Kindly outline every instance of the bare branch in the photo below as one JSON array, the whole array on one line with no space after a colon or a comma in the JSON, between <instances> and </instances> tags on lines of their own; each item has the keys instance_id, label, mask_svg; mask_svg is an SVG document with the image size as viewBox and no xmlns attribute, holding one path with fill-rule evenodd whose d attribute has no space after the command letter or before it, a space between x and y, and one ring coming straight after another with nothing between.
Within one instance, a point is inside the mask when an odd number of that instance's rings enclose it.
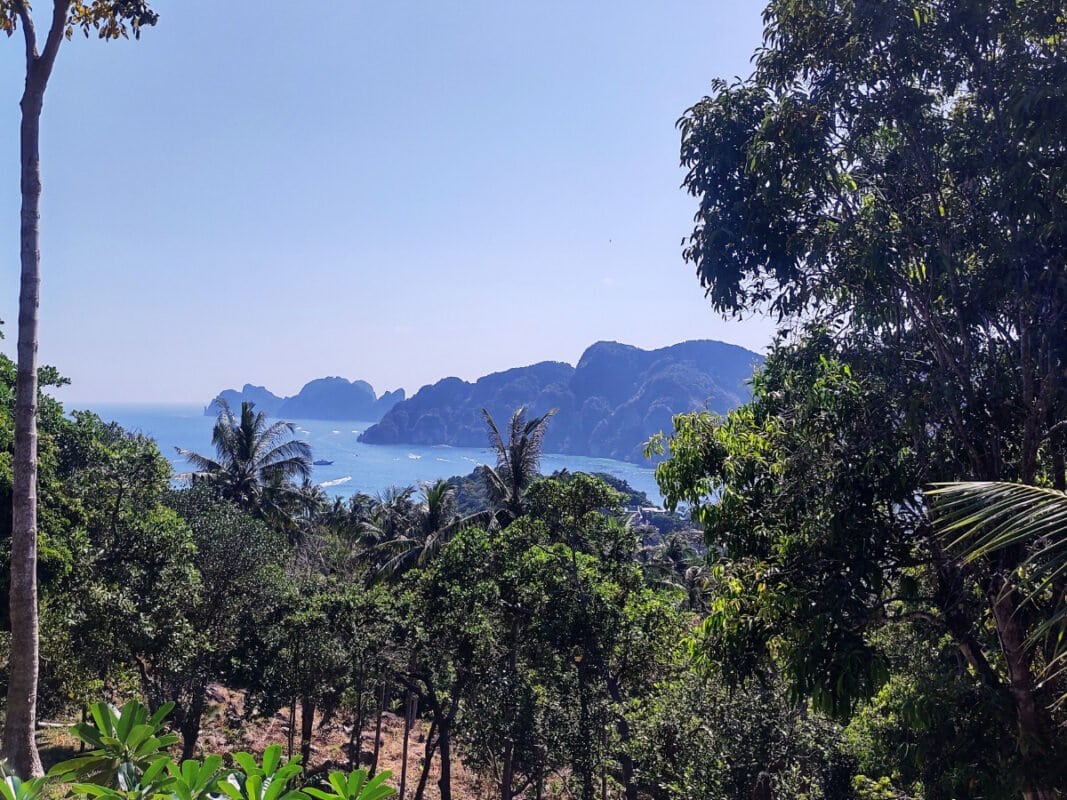
<instances>
[{"instance_id":1,"label":"bare branch","mask_svg":"<svg viewBox=\"0 0 1067 800\"><path fill-rule=\"evenodd\" d=\"M22 27L26 50L27 72L31 69L37 58L37 45L36 28L24 0L14 0L14 6Z\"/></svg>"},{"instance_id":2,"label":"bare branch","mask_svg":"<svg viewBox=\"0 0 1067 800\"><path fill-rule=\"evenodd\" d=\"M38 62L40 68L43 72L43 80L47 81L49 77L57 55L59 47L65 37L66 33L68 14L71 0L54 0L52 19L45 45Z\"/></svg>"}]
</instances>

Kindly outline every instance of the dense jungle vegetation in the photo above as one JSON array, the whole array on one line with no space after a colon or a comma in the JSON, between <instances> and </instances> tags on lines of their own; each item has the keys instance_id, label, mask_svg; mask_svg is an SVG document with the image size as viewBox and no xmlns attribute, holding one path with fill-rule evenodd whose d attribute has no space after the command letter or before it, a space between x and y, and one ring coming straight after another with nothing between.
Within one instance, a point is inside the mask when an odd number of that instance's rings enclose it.
<instances>
[{"instance_id":1,"label":"dense jungle vegetation","mask_svg":"<svg viewBox=\"0 0 1067 800\"><path fill-rule=\"evenodd\" d=\"M750 77L723 82L679 119L686 187L699 209L684 252L715 310L726 315L775 314L781 332L754 380L752 401L724 415L688 413L648 446L669 456L656 471L670 510L686 509L696 527L652 526L625 510L625 496L594 475L537 473L550 415L484 421L498 463L464 478L330 503L309 480L310 454L285 423L272 423L251 406L221 407L211 455L188 454L197 473L180 489L153 442L39 396L38 496L41 664L37 704L46 719L85 715L76 732L89 751L56 770L53 784L2 782L5 800L32 800L45 790L91 797L263 800L379 797L382 717L402 717L402 750L422 753L389 780L404 797L458 797L455 774L476 774L483 795L510 798L847 798L1055 800L1066 790L1067 416L1067 12L1052 0L771 0ZM287 764L279 748L221 759L199 745L219 687L242 694L244 719L287 718ZM8 520L18 503L16 366L0 359L0 535L17 543ZM342 758L331 761L315 751L322 724L343 717L351 738ZM79 24L145 13L146 4L100 2ZM19 0L0 0L8 31L27 9ZM61 382L47 367L38 373L43 388ZM14 648L7 680L23 678ZM120 712L95 702L135 700Z\"/></svg>"}]
</instances>

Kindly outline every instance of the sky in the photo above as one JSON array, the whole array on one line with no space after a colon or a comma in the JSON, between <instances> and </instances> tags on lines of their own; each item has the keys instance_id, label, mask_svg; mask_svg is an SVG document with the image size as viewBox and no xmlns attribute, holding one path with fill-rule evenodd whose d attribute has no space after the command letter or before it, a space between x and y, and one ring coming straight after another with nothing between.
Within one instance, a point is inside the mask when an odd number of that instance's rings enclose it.
<instances>
[{"instance_id":1,"label":"sky","mask_svg":"<svg viewBox=\"0 0 1067 800\"><path fill-rule=\"evenodd\" d=\"M549 359L575 363L588 344L609 339L648 348L708 337L763 351L773 335L769 319L723 320L711 310L679 244L691 231L696 202L682 190L677 118L709 91L712 78L746 76L761 36L760 3L753 0L594 1L531 0L249 2L245 0L156 0L160 21L137 41L103 42L78 36L63 45L47 95L42 126L42 284L40 358L73 380L61 397L69 403L205 403L223 388L259 383L284 396L324 374L368 380L377 390L417 388L452 374L470 380L493 371ZM24 77L21 40L0 40L0 222L0 348L13 356L18 288L18 102Z\"/></svg>"}]
</instances>

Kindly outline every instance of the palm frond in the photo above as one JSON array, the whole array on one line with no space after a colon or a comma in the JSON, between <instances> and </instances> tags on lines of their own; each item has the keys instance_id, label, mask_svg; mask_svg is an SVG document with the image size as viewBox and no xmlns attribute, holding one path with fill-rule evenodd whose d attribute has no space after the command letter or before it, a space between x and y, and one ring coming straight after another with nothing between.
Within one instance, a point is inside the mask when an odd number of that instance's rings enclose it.
<instances>
[{"instance_id":1,"label":"palm frond","mask_svg":"<svg viewBox=\"0 0 1067 800\"><path fill-rule=\"evenodd\" d=\"M1037 546L1042 559L1054 557L1067 546L1067 493L1051 489L1007 482L959 482L939 484L927 493L932 503L939 531L950 540L950 547L960 552L965 560L972 561L1009 546L1020 543Z\"/></svg>"},{"instance_id":2,"label":"palm frond","mask_svg":"<svg viewBox=\"0 0 1067 800\"><path fill-rule=\"evenodd\" d=\"M503 438L494 420L487 409L483 407L482 412L483 418L487 426L491 448L496 451L498 462L498 468L506 467L508 458L508 447Z\"/></svg>"},{"instance_id":3,"label":"palm frond","mask_svg":"<svg viewBox=\"0 0 1067 800\"><path fill-rule=\"evenodd\" d=\"M1058 490L1006 482L958 482L940 484L926 493L932 505L935 525L942 536L949 540L949 547L967 562L977 560L1009 547L1018 546L1024 550L1024 565L1032 585L1024 601L1028 605L1053 586L1052 608L1046 608L1028 640L1031 647L1043 639L1051 639L1054 652L1044 666L1042 682L1057 680L1067 669L1067 645L1064 641L1064 628L1067 623L1067 600L1063 595L1063 578L1067 571L1067 493ZM1067 702L1067 693L1059 698L1058 703Z\"/></svg>"}]
</instances>

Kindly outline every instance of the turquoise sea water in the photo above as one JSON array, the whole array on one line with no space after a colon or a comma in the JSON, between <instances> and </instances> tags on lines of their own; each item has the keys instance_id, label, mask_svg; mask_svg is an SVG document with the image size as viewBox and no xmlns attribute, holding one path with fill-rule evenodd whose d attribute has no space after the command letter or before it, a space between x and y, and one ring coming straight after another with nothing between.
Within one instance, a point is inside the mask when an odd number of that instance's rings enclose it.
<instances>
[{"instance_id":1,"label":"turquoise sea water","mask_svg":"<svg viewBox=\"0 0 1067 800\"><path fill-rule=\"evenodd\" d=\"M358 435L373 423L365 421L290 420L297 426L297 435L309 442L314 459L333 461L332 465L314 467L313 479L332 495L346 497L357 492L376 493L393 486L406 486L437 479L469 474L477 465L496 462L490 449L404 445L369 445L358 442ZM204 415L202 407L182 405L97 405L90 408L105 420L117 422L127 429L153 437L178 474L190 468L176 451L176 447L212 455L211 431L215 418ZM643 491L656 503L660 497L651 468L619 461L566 455L546 454L542 459L542 472L547 473L564 468L574 471L605 472L625 480L636 489Z\"/></svg>"}]
</instances>

